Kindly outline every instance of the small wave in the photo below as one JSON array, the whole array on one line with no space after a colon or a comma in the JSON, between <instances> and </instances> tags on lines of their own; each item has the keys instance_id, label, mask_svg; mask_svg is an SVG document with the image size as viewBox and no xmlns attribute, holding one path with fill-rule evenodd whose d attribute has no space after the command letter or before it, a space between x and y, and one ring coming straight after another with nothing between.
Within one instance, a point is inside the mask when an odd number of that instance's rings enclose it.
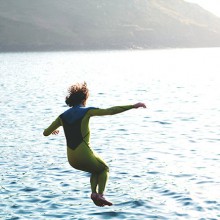
<instances>
[{"instance_id":1,"label":"small wave","mask_svg":"<svg viewBox=\"0 0 220 220\"><path fill-rule=\"evenodd\" d=\"M171 174L170 176L176 177L179 178L183 178L195 176L192 174Z\"/></svg>"},{"instance_id":2,"label":"small wave","mask_svg":"<svg viewBox=\"0 0 220 220\"><path fill-rule=\"evenodd\" d=\"M170 125L171 123L170 122L160 121L153 121L154 123L158 123L162 125Z\"/></svg>"},{"instance_id":3,"label":"small wave","mask_svg":"<svg viewBox=\"0 0 220 220\"><path fill-rule=\"evenodd\" d=\"M196 183L198 184L202 184L211 183L215 183L212 181L200 181Z\"/></svg>"},{"instance_id":4,"label":"small wave","mask_svg":"<svg viewBox=\"0 0 220 220\"><path fill-rule=\"evenodd\" d=\"M175 212L174 214L179 217L184 217L189 218L189 216L190 215L186 214Z\"/></svg>"},{"instance_id":5,"label":"small wave","mask_svg":"<svg viewBox=\"0 0 220 220\"><path fill-rule=\"evenodd\" d=\"M181 202L184 206L188 206L193 204L192 200L193 201L191 198L187 197L184 197L177 200L177 201Z\"/></svg>"},{"instance_id":6,"label":"small wave","mask_svg":"<svg viewBox=\"0 0 220 220\"><path fill-rule=\"evenodd\" d=\"M126 216L126 212L119 212L113 211L109 211L107 212L98 212L90 214L90 215L95 216L102 216L102 219L108 219L110 217L117 217L122 218Z\"/></svg>"},{"instance_id":7,"label":"small wave","mask_svg":"<svg viewBox=\"0 0 220 220\"><path fill-rule=\"evenodd\" d=\"M193 117L189 117L187 118L182 118L179 120L184 121L195 121L197 120Z\"/></svg>"},{"instance_id":8,"label":"small wave","mask_svg":"<svg viewBox=\"0 0 220 220\"><path fill-rule=\"evenodd\" d=\"M154 158L146 158L149 160L157 160Z\"/></svg>"},{"instance_id":9,"label":"small wave","mask_svg":"<svg viewBox=\"0 0 220 220\"><path fill-rule=\"evenodd\" d=\"M150 174L159 174L161 172L153 171L150 171L146 173Z\"/></svg>"},{"instance_id":10,"label":"small wave","mask_svg":"<svg viewBox=\"0 0 220 220\"><path fill-rule=\"evenodd\" d=\"M26 192L30 192L37 191L37 189L35 188L29 187L25 187L24 189L23 187L20 191Z\"/></svg>"},{"instance_id":11,"label":"small wave","mask_svg":"<svg viewBox=\"0 0 220 220\"><path fill-rule=\"evenodd\" d=\"M117 206L120 206L132 208L142 207L140 206L145 207L143 208L150 210L148 209L153 209L154 207L147 204L146 203L145 201L141 200L131 200L129 201L128 201L117 204Z\"/></svg>"}]
</instances>

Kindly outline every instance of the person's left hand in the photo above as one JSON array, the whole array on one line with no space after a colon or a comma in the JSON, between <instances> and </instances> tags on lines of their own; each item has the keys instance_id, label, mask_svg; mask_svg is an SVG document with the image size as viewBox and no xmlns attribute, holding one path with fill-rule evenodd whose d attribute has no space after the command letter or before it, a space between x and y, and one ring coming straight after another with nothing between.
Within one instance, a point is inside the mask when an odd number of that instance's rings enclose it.
<instances>
[{"instance_id":1,"label":"person's left hand","mask_svg":"<svg viewBox=\"0 0 220 220\"><path fill-rule=\"evenodd\" d=\"M138 108L143 107L141 108L146 108L146 105L144 103L138 102L140 103L137 103L133 105L135 107L133 108Z\"/></svg>"},{"instance_id":2,"label":"person's left hand","mask_svg":"<svg viewBox=\"0 0 220 220\"><path fill-rule=\"evenodd\" d=\"M59 134L59 130L55 130L50 134L55 135Z\"/></svg>"}]
</instances>

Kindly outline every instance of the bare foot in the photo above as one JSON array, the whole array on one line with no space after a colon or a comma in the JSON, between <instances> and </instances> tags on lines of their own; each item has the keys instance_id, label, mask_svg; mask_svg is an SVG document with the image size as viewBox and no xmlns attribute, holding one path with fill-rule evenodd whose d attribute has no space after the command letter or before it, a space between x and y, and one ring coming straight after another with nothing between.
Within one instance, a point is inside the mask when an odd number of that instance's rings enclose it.
<instances>
[{"instance_id":1,"label":"bare foot","mask_svg":"<svg viewBox=\"0 0 220 220\"><path fill-rule=\"evenodd\" d=\"M104 205L108 205L109 206L114 205L112 203L108 201L104 198L103 194L97 194L96 200L103 204Z\"/></svg>"},{"instance_id":2,"label":"bare foot","mask_svg":"<svg viewBox=\"0 0 220 220\"><path fill-rule=\"evenodd\" d=\"M91 195L91 199L92 199L95 205L102 207L106 205L111 206L112 204L112 203L108 201L104 198L103 194L93 193Z\"/></svg>"},{"instance_id":3,"label":"bare foot","mask_svg":"<svg viewBox=\"0 0 220 220\"><path fill-rule=\"evenodd\" d=\"M97 199L98 195L97 193L92 193L91 196L91 198L96 206L98 206L103 207L104 205L102 201L100 201Z\"/></svg>"}]
</instances>

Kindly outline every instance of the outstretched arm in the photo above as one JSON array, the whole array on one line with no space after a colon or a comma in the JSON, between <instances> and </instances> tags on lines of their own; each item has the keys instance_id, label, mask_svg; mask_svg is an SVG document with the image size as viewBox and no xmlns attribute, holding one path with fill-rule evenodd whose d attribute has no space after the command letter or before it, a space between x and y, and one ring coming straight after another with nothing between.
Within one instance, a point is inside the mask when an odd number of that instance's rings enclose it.
<instances>
[{"instance_id":1,"label":"outstretched arm","mask_svg":"<svg viewBox=\"0 0 220 220\"><path fill-rule=\"evenodd\" d=\"M49 136L51 134L56 135L60 132L57 130L56 129L62 125L61 122L60 118L59 117L53 122L52 123L49 127L44 130L43 135L45 136Z\"/></svg>"},{"instance_id":2,"label":"outstretched arm","mask_svg":"<svg viewBox=\"0 0 220 220\"><path fill-rule=\"evenodd\" d=\"M105 109L93 109L89 110L90 117L91 116L97 116L112 115L124 112L125 111L135 108L139 108L141 107L146 108L146 105L143 103L137 103L133 105L119 106L117 106Z\"/></svg>"}]
</instances>

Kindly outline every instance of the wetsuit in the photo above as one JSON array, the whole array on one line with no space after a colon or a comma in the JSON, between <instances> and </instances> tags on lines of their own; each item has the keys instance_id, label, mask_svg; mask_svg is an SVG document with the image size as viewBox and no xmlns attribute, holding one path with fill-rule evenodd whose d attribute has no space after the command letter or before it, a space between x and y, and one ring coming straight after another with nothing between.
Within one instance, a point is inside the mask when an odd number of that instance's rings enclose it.
<instances>
[{"instance_id":1,"label":"wetsuit","mask_svg":"<svg viewBox=\"0 0 220 220\"><path fill-rule=\"evenodd\" d=\"M103 160L94 153L90 147L89 142L90 138L89 121L90 117L95 116L100 116L117 114L133 108L133 105L128 105L126 106L122 106L112 107L107 109L89 108L84 107L80 106L73 107L69 109L60 115L48 128L44 130L44 135L47 136L49 135L60 126L63 126L66 139L67 143L67 155L70 165L76 169L88 172L92 174L90 179L92 192L96 192L97 185L98 187L98 193L103 194L108 177L109 168Z\"/></svg>"}]
</instances>

